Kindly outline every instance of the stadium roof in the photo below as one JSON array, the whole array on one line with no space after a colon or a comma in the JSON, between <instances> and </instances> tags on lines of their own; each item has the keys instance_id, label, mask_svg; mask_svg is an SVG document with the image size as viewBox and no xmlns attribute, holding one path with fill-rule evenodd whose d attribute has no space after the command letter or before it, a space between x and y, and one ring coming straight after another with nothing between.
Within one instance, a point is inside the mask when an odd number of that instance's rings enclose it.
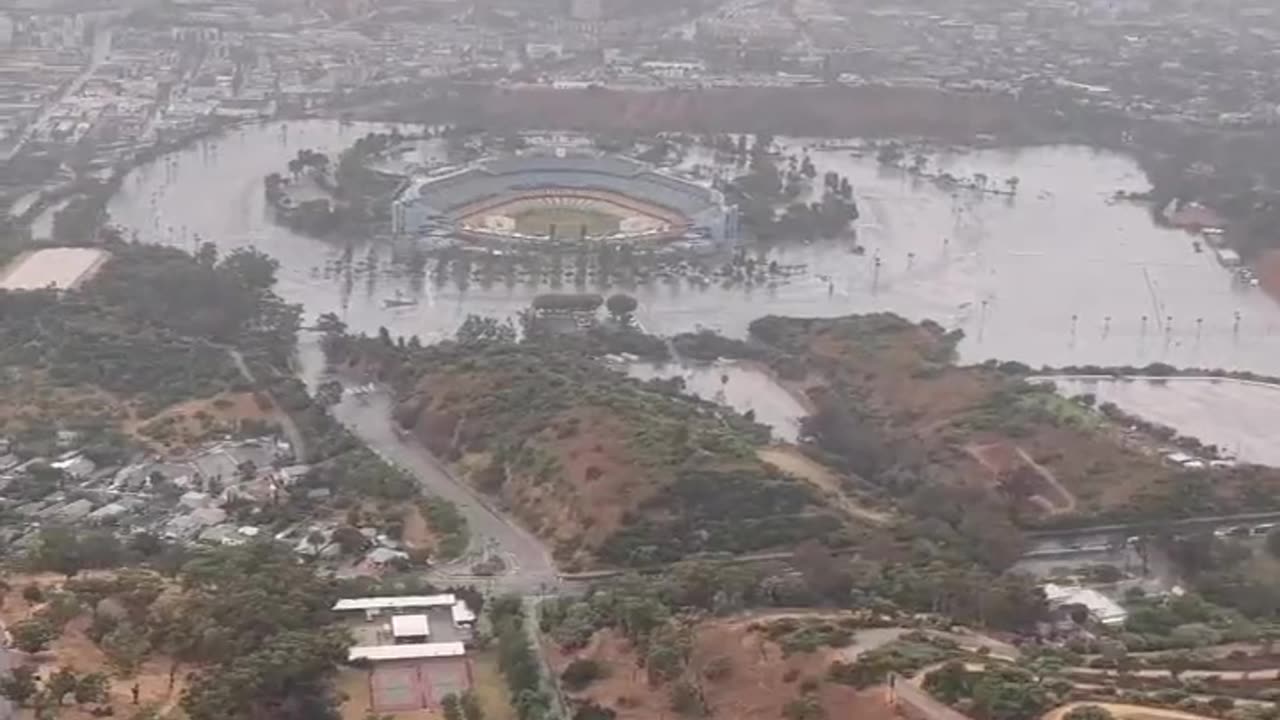
<instances>
[{"instance_id":1,"label":"stadium roof","mask_svg":"<svg viewBox=\"0 0 1280 720\"><path fill-rule=\"evenodd\" d=\"M533 154L488 160L463 171L425 180L418 187L419 197L437 213L444 214L477 201L509 194L539 190L603 190L633 197L689 215L695 214L721 203L719 193L701 185L657 172L642 163L622 157L608 156Z\"/></svg>"}]
</instances>

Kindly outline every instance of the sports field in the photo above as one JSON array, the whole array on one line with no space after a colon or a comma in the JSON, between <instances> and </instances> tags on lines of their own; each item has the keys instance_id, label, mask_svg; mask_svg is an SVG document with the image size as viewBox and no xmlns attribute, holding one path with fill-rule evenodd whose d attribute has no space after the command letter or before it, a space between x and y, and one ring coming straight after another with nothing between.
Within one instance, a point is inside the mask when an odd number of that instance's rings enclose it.
<instances>
[{"instance_id":1,"label":"sports field","mask_svg":"<svg viewBox=\"0 0 1280 720\"><path fill-rule=\"evenodd\" d=\"M22 254L0 271L0 289L14 291L43 289L52 287L62 290L74 288L94 274L110 256L106 251L92 248L72 247L57 247L40 249Z\"/></svg>"},{"instance_id":2,"label":"sports field","mask_svg":"<svg viewBox=\"0 0 1280 720\"><path fill-rule=\"evenodd\" d=\"M597 237L618 232L622 218L602 211L580 208L558 207L535 207L513 215L516 232L526 235L547 235L553 224L558 238L576 238L580 235L582 226L586 226L587 237Z\"/></svg>"}]
</instances>

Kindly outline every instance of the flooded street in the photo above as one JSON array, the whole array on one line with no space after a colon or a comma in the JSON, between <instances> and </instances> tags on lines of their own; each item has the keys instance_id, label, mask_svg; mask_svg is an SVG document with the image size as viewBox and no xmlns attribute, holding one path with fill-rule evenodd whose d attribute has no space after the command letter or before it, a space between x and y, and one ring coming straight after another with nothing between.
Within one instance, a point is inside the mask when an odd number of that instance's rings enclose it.
<instances>
[{"instance_id":1,"label":"flooded street","mask_svg":"<svg viewBox=\"0 0 1280 720\"><path fill-rule=\"evenodd\" d=\"M792 443L798 439L801 421L808 413L802 403L775 381L767 371L750 363L734 362L683 365L674 363L658 364L643 362L630 364L625 368L629 376L644 380L663 378L680 377L684 380L686 391L703 399L729 406L741 413L753 412L757 422L769 426L775 439Z\"/></svg>"},{"instance_id":2,"label":"flooded street","mask_svg":"<svg viewBox=\"0 0 1280 720\"><path fill-rule=\"evenodd\" d=\"M1176 428L1179 432L1219 446L1228 454L1243 461L1280 467L1280 446L1275 441L1275 428L1280 427L1280 386L1225 379L1175 378L1152 380L1053 379L1059 391L1068 395L1091 393L1101 402L1112 402L1123 410L1148 420Z\"/></svg>"},{"instance_id":3,"label":"flooded street","mask_svg":"<svg viewBox=\"0 0 1280 720\"><path fill-rule=\"evenodd\" d=\"M948 192L840 149L812 153L819 173L834 170L849 177L862 213L856 229L867 254L854 255L851 240L806 244L768 252L779 264L806 263L808 274L775 288L723 288L661 283L632 290L641 303L638 317L649 331L663 334L708 327L741 336L751 320L763 315L825 316L883 310L963 329L962 359L971 362L993 357L1043 364L1145 364L1157 360L1179 365L1238 368L1280 374L1280 308L1257 289L1240 286L1208 253L1196 253L1188 234L1155 227L1143 206L1106 203L1114 190L1144 190L1147 184L1134 163L1121 156L1075 147L1053 147L1019 151L984 151L936 158L936 166L964 176L982 170L995 187L1014 174L1020 178L1019 196L1012 199L963 190ZM131 174L109 208L112 220L136 232L139 239L188 247L207 239L225 250L251 244L281 261L280 294L305 306L307 318L334 311L355 329L438 339L452 332L469 313L509 315L549 288L499 284L460 289L452 283L415 282L390 262L391 248L356 242L351 264L377 270L325 276L325 266L343 256L342 241L318 241L273 224L264 205L262 176L282 170L300 148L340 151L363 134L386 126L307 121L245 127L160 160ZM382 303L398 293L419 299L416 305L389 310Z\"/></svg>"}]
</instances>

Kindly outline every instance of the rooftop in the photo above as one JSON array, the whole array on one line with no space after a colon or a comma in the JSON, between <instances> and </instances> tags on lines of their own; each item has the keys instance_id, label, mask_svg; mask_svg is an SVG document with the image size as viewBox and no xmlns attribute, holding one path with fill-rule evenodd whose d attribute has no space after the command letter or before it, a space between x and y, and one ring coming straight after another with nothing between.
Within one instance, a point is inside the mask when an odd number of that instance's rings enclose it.
<instances>
[{"instance_id":1,"label":"rooftop","mask_svg":"<svg viewBox=\"0 0 1280 720\"><path fill-rule=\"evenodd\" d=\"M359 660L382 661L450 657L460 657L465 655L465 648L462 642L445 642L441 643L429 643L357 647L352 647L349 652L349 661Z\"/></svg>"},{"instance_id":2,"label":"rooftop","mask_svg":"<svg viewBox=\"0 0 1280 720\"><path fill-rule=\"evenodd\" d=\"M426 637L430 634L428 617L424 613L414 615L398 615L391 618L392 635L396 638L409 637Z\"/></svg>"},{"instance_id":3,"label":"rooftop","mask_svg":"<svg viewBox=\"0 0 1280 720\"><path fill-rule=\"evenodd\" d=\"M452 606L458 601L454 594L436 594L438 595L349 598L338 600L333 607L333 611L366 611L371 610L425 608L431 607Z\"/></svg>"},{"instance_id":4,"label":"rooftop","mask_svg":"<svg viewBox=\"0 0 1280 720\"><path fill-rule=\"evenodd\" d=\"M1047 601L1053 607L1068 605L1080 605L1085 607L1094 620L1105 625L1119 625L1127 619L1127 611L1117 603L1096 590L1086 587L1058 585L1053 583L1047 583L1043 587Z\"/></svg>"}]
</instances>

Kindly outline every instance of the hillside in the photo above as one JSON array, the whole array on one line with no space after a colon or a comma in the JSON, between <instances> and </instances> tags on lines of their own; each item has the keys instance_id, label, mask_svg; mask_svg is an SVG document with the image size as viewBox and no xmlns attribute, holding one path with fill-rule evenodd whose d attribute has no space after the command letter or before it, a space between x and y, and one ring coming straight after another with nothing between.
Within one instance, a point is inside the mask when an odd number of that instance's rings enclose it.
<instances>
[{"instance_id":1,"label":"hillside","mask_svg":"<svg viewBox=\"0 0 1280 720\"><path fill-rule=\"evenodd\" d=\"M989 362L979 366L959 366L952 361L959 336L929 322L916 325L894 315L881 314L817 320L765 317L751 324L751 337L765 348L757 348L780 372L821 377L823 382L807 391L817 411L806 422L806 431L819 447L889 495L907 499L933 481L953 487L981 488L1007 503L1023 523L1045 524L1083 517L1129 519L1172 517L1198 513L1229 513L1280 505L1280 472L1254 467L1209 472L1174 469L1149 449L1123 439L1117 427L1086 406L1058 395L1047 385L1026 382L1031 370L1021 364Z\"/></svg>"},{"instance_id":2,"label":"hillside","mask_svg":"<svg viewBox=\"0 0 1280 720\"><path fill-rule=\"evenodd\" d=\"M57 429L75 429L114 458L125 444L158 449L180 448L223 433L266 431L271 400L254 396L226 349L233 346L257 356L278 361L292 350L298 310L280 301L269 289L274 281L275 261L253 251L235 251L219 261L211 247L195 257L171 248L110 242L111 257L98 275L78 290L60 293L48 290L0 293L0 433L15 440L25 456L48 452Z\"/></svg>"},{"instance_id":3,"label":"hillside","mask_svg":"<svg viewBox=\"0 0 1280 720\"><path fill-rule=\"evenodd\" d=\"M382 374L395 377L401 392L397 421L439 456L455 461L475 487L501 500L524 524L553 545L558 562L566 569L600 565L643 565L706 552L748 553L788 547L803 539L820 538L831 544L849 543L857 526L852 516L824 506L815 489L761 460L756 452L768 442L765 429L727 409L686 396L671 382L642 383L609 369L590 354L563 341L537 342L446 343L429 347L400 349L371 340L365 341L364 356L377 355Z\"/></svg>"}]
</instances>

